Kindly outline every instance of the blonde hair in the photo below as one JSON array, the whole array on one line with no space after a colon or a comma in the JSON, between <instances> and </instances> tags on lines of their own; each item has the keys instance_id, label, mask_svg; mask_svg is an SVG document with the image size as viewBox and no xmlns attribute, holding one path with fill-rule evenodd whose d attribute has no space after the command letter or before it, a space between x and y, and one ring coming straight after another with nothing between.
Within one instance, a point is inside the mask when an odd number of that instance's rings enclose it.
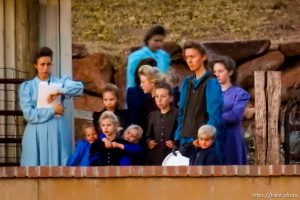
<instances>
[{"instance_id":1,"label":"blonde hair","mask_svg":"<svg viewBox=\"0 0 300 200\"><path fill-rule=\"evenodd\" d=\"M216 128L214 126L208 125L205 125L201 126L198 130L198 138L200 138L202 136L206 136L206 137L214 139L215 137L216 132Z\"/></svg>"},{"instance_id":2,"label":"blonde hair","mask_svg":"<svg viewBox=\"0 0 300 200\"><path fill-rule=\"evenodd\" d=\"M138 75L141 76L141 75L145 76L150 80L152 81L157 82L164 80L165 76L161 73L160 72L157 68L149 65L143 65L139 68L138 73Z\"/></svg>"},{"instance_id":3,"label":"blonde hair","mask_svg":"<svg viewBox=\"0 0 300 200\"><path fill-rule=\"evenodd\" d=\"M119 125L119 120L118 118L113 112L109 111L104 111L101 115L99 119L99 123L101 124L101 121L105 119L111 119L115 125L116 124L118 127Z\"/></svg>"},{"instance_id":4,"label":"blonde hair","mask_svg":"<svg viewBox=\"0 0 300 200\"><path fill-rule=\"evenodd\" d=\"M139 125L133 124L129 126L128 127L124 132L127 132L131 130L132 129L133 129L137 130L138 134L138 140L140 140L141 139L143 134L143 130Z\"/></svg>"},{"instance_id":5,"label":"blonde hair","mask_svg":"<svg viewBox=\"0 0 300 200\"><path fill-rule=\"evenodd\" d=\"M83 133L86 129L91 128L95 130L95 128L93 124L89 122L85 124L82 126L82 129Z\"/></svg>"},{"instance_id":6,"label":"blonde hair","mask_svg":"<svg viewBox=\"0 0 300 200\"><path fill-rule=\"evenodd\" d=\"M179 77L176 73L172 72L169 72L166 76L165 80L167 80L165 81L173 87L175 87L179 85Z\"/></svg>"}]
</instances>

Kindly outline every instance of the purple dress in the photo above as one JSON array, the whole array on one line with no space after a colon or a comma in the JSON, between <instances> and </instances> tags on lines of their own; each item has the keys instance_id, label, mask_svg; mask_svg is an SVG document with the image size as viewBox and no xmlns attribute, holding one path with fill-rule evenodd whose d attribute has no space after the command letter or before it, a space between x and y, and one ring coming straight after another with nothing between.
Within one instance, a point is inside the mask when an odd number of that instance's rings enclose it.
<instances>
[{"instance_id":1,"label":"purple dress","mask_svg":"<svg viewBox=\"0 0 300 200\"><path fill-rule=\"evenodd\" d=\"M249 100L250 96L246 91L239 87L235 86L230 86L227 90L223 91L223 100L224 102L222 114L222 119L221 130L220 135L221 147L223 154L223 161L225 165L242 165L247 164L246 153L246 147L244 142L242 125L242 121L245 108Z\"/></svg>"}]
</instances>

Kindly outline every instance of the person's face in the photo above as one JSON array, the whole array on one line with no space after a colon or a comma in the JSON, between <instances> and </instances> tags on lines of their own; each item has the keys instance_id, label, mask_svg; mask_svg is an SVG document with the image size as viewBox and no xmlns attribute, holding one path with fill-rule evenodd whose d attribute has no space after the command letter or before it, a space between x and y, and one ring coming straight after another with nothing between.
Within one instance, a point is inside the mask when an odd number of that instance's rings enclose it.
<instances>
[{"instance_id":1,"label":"person's face","mask_svg":"<svg viewBox=\"0 0 300 200\"><path fill-rule=\"evenodd\" d=\"M202 55L198 50L193 48L190 48L185 50L184 54L186 62L187 63L189 67L192 72L198 72L196 71L200 70L207 58L207 56L206 55Z\"/></svg>"},{"instance_id":2,"label":"person's face","mask_svg":"<svg viewBox=\"0 0 300 200\"><path fill-rule=\"evenodd\" d=\"M134 129L136 128L132 128L124 132L123 136L124 140L125 140L132 143L138 143L139 141L139 137L138 130Z\"/></svg>"},{"instance_id":3,"label":"person's face","mask_svg":"<svg viewBox=\"0 0 300 200\"><path fill-rule=\"evenodd\" d=\"M47 56L43 56L43 57L38 58L35 64L34 63L34 67L37 69L38 77L42 80L47 80L51 72L52 61L51 57Z\"/></svg>"},{"instance_id":4,"label":"person's face","mask_svg":"<svg viewBox=\"0 0 300 200\"><path fill-rule=\"evenodd\" d=\"M161 88L157 88L159 89L155 89L155 100L156 104L160 110L161 110L165 109L169 107L171 102L173 101L173 97L171 96L170 95L167 89Z\"/></svg>"},{"instance_id":5,"label":"person's face","mask_svg":"<svg viewBox=\"0 0 300 200\"><path fill-rule=\"evenodd\" d=\"M85 131L85 136L86 140L90 143L92 143L98 139L98 136L94 128L86 128Z\"/></svg>"},{"instance_id":6,"label":"person's face","mask_svg":"<svg viewBox=\"0 0 300 200\"><path fill-rule=\"evenodd\" d=\"M214 140L212 139L214 138L210 138L206 136L202 136L198 138L199 144L199 145L202 149L206 149L210 147L212 144Z\"/></svg>"},{"instance_id":7,"label":"person's face","mask_svg":"<svg viewBox=\"0 0 300 200\"><path fill-rule=\"evenodd\" d=\"M149 78L143 75L138 76L140 77L140 81L141 81L140 85L142 89L145 94L149 93L153 93L152 92L154 88L154 82L153 80L149 80Z\"/></svg>"},{"instance_id":8,"label":"person's face","mask_svg":"<svg viewBox=\"0 0 300 200\"><path fill-rule=\"evenodd\" d=\"M113 92L107 91L108 92L104 92L103 95L103 104L105 108L109 111L114 111L117 105L117 98L115 94Z\"/></svg>"},{"instance_id":9,"label":"person's face","mask_svg":"<svg viewBox=\"0 0 300 200\"><path fill-rule=\"evenodd\" d=\"M162 48L163 46L164 41L165 37L166 36L160 35L155 35L151 37L148 41L148 47L153 50L158 50Z\"/></svg>"},{"instance_id":10,"label":"person's face","mask_svg":"<svg viewBox=\"0 0 300 200\"><path fill-rule=\"evenodd\" d=\"M114 123L112 119L107 118L102 120L101 121L100 126L103 133L107 136L112 136L117 133L117 128L118 128L117 124Z\"/></svg>"},{"instance_id":11,"label":"person's face","mask_svg":"<svg viewBox=\"0 0 300 200\"><path fill-rule=\"evenodd\" d=\"M218 80L221 85L230 82L230 76L232 75L232 71L229 72L226 68L223 63L215 63L213 67L213 70L214 74Z\"/></svg>"}]
</instances>

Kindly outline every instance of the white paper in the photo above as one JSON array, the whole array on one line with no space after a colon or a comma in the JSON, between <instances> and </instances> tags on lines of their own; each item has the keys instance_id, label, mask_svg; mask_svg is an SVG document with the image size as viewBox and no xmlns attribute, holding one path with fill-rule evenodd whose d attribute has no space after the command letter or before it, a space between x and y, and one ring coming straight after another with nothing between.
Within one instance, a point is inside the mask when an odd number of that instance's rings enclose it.
<instances>
[{"instance_id":1,"label":"white paper","mask_svg":"<svg viewBox=\"0 0 300 200\"><path fill-rule=\"evenodd\" d=\"M50 103L47 102L47 100L50 94L53 94L57 92L61 91L62 87L62 84L56 83L49 83L48 85L48 82L40 82L38 90L37 108L48 108L53 106L51 105L57 104L61 104L61 95L60 95Z\"/></svg>"},{"instance_id":2,"label":"white paper","mask_svg":"<svg viewBox=\"0 0 300 200\"><path fill-rule=\"evenodd\" d=\"M189 158L186 157L181 155L182 154L178 151L176 151L176 156L172 153L169 154L164 160L162 164L162 166L188 166L189 164Z\"/></svg>"}]
</instances>

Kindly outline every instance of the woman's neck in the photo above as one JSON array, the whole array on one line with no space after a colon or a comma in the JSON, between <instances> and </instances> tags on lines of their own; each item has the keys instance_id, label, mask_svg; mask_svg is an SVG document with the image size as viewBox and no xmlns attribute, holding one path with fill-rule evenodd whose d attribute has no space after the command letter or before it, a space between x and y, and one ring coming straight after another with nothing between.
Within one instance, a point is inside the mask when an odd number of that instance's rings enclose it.
<instances>
[{"instance_id":1,"label":"woman's neck","mask_svg":"<svg viewBox=\"0 0 300 200\"><path fill-rule=\"evenodd\" d=\"M221 84L221 87L222 91L226 91L228 88L232 86L231 82L229 80L228 82Z\"/></svg>"},{"instance_id":2,"label":"woman's neck","mask_svg":"<svg viewBox=\"0 0 300 200\"><path fill-rule=\"evenodd\" d=\"M48 81L49 77L50 76L42 76L38 75L38 78L42 81Z\"/></svg>"},{"instance_id":3,"label":"woman's neck","mask_svg":"<svg viewBox=\"0 0 300 200\"><path fill-rule=\"evenodd\" d=\"M202 77L206 72L206 70L204 66L201 66L200 69L195 72L196 79L198 79Z\"/></svg>"}]
</instances>

